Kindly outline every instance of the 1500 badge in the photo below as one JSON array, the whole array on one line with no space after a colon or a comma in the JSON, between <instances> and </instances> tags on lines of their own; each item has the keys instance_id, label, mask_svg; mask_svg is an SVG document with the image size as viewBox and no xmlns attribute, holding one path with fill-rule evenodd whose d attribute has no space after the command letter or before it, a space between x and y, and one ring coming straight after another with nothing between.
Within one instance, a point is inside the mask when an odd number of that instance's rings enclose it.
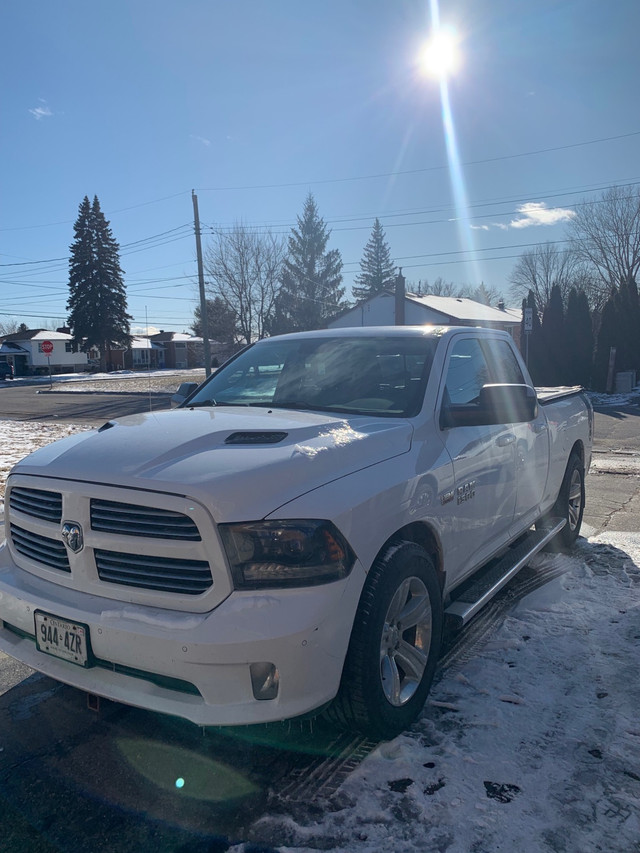
<instances>
[{"instance_id":1,"label":"1500 badge","mask_svg":"<svg viewBox=\"0 0 640 853\"><path fill-rule=\"evenodd\" d=\"M458 505L468 500L472 499L475 495L475 489L476 481L472 480L457 487L456 491L457 495L457 503Z\"/></svg>"}]
</instances>

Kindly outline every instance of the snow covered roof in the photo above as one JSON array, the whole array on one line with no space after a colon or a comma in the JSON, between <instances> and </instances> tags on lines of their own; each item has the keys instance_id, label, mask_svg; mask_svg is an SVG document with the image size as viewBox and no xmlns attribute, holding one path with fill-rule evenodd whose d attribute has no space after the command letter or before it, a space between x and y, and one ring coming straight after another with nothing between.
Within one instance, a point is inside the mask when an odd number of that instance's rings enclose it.
<instances>
[{"instance_id":1,"label":"snow covered roof","mask_svg":"<svg viewBox=\"0 0 640 853\"><path fill-rule=\"evenodd\" d=\"M151 341L148 338L136 336L132 338L131 345L131 349L136 349L140 350L149 349L154 349L163 350L166 348L160 343Z\"/></svg>"},{"instance_id":2,"label":"snow covered roof","mask_svg":"<svg viewBox=\"0 0 640 853\"><path fill-rule=\"evenodd\" d=\"M5 342L12 341L50 340L63 340L65 341L72 340L73 335L66 333L42 329L32 329L3 336L0 340Z\"/></svg>"},{"instance_id":3,"label":"snow covered roof","mask_svg":"<svg viewBox=\"0 0 640 853\"><path fill-rule=\"evenodd\" d=\"M21 348L18 344L12 342L2 341L0 344L0 355L6 355L27 354L29 350L25 350L22 346Z\"/></svg>"},{"instance_id":4,"label":"snow covered roof","mask_svg":"<svg viewBox=\"0 0 640 853\"><path fill-rule=\"evenodd\" d=\"M437 311L453 319L467 321L499 323L520 323L521 311L517 309L502 309L494 308L465 297L450 297L430 295L420 296L410 293L406 293L406 300L423 306L428 309Z\"/></svg>"}]
</instances>

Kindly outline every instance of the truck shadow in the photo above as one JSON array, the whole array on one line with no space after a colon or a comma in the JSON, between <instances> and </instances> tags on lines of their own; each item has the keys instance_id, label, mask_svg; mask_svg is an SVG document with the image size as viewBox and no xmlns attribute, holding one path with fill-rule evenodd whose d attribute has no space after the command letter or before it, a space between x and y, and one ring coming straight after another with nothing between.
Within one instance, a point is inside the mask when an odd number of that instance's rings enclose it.
<instances>
[{"instance_id":1,"label":"truck shadow","mask_svg":"<svg viewBox=\"0 0 640 853\"><path fill-rule=\"evenodd\" d=\"M292 796L312 799L329 793L376 744L357 736L338 732L317 721L298 721L285 724L203 730L185 721L101 700L98 713L88 709L86 694L34 673L0 697L0 849L5 853L92 850L113 853L136 851L223 851L244 840L260 841L255 822Z\"/></svg>"}]
</instances>

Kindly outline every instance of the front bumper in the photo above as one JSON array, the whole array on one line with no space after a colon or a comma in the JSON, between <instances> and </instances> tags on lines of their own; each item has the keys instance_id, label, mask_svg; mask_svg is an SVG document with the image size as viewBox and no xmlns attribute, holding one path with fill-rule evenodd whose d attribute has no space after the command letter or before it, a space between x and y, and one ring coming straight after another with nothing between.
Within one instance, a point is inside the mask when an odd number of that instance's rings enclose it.
<instances>
[{"instance_id":1,"label":"front bumper","mask_svg":"<svg viewBox=\"0 0 640 853\"><path fill-rule=\"evenodd\" d=\"M350 634L365 575L358 561L348 578L325 586L258 592L235 592L209 613L193 613L125 603L66 588L26 572L13 563L6 544L0 548L0 650L48 676L91 693L134 706L183 717L199 725L249 724L282 720L310 712L331 700L337 692ZM89 626L91 647L98 664L85 668L38 651L35 644L34 613L36 609ZM275 699L255 699L250 672L251 663L272 663L279 673L279 690Z\"/></svg>"}]
</instances>

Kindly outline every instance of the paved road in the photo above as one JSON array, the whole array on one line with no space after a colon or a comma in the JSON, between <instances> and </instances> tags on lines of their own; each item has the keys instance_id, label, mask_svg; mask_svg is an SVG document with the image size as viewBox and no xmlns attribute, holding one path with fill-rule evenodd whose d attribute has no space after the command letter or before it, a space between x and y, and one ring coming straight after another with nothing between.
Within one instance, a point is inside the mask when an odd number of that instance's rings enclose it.
<instances>
[{"instance_id":1,"label":"paved road","mask_svg":"<svg viewBox=\"0 0 640 853\"><path fill-rule=\"evenodd\" d=\"M151 410L169 409L170 405L170 394L137 392L125 393L78 393L70 391L50 391L40 385L32 386L0 387L0 418L24 421L39 421L76 422L100 425L109 419Z\"/></svg>"},{"instance_id":2,"label":"paved road","mask_svg":"<svg viewBox=\"0 0 640 853\"><path fill-rule=\"evenodd\" d=\"M320 791L329 793L372 744L347 736L339 736L310 724L201 731L186 722L102 701L99 713L88 710L84 694L35 673L0 653L0 853L75 853L80 850L109 853L146 851L179 853L226 850L229 842L245 839L262 840L254 820L283 802L312 801ZM606 530L640 530L640 409L632 407L596 413L596 452L587 483L588 499L584 533ZM105 394L51 396L17 388L0 392L0 417L101 423L120 414L148 410L149 397ZM473 655L517 598L547 578L526 569L443 654L442 671ZM167 408L168 399L154 399L155 408ZM563 569L549 563L548 577ZM178 779L185 779L184 787L175 786Z\"/></svg>"},{"instance_id":3,"label":"paved road","mask_svg":"<svg viewBox=\"0 0 640 853\"><path fill-rule=\"evenodd\" d=\"M602 409L595 412L595 438L593 459L590 473L587 478L587 497L584 523L597 532L604 530L640 532L640 406L628 406L616 409Z\"/></svg>"}]
</instances>

